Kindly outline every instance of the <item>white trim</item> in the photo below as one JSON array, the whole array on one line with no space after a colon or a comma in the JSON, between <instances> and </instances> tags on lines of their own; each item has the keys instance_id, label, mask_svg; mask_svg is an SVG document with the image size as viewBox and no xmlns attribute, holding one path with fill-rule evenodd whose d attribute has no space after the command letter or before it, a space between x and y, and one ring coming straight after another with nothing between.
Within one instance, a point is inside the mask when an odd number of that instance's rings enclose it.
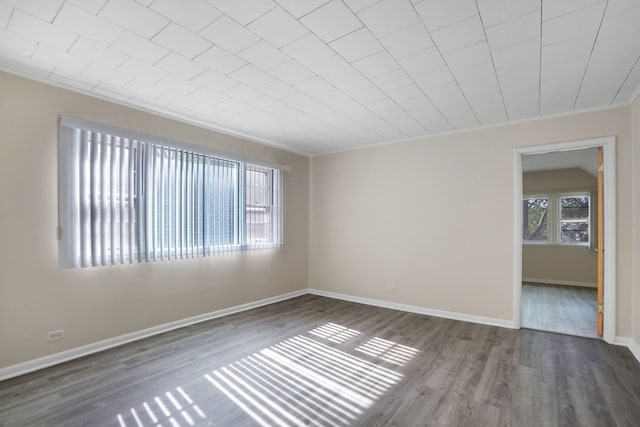
<instances>
[{"instance_id":1,"label":"white trim","mask_svg":"<svg viewBox=\"0 0 640 427\"><path fill-rule=\"evenodd\" d=\"M195 316L160 325L90 344L78 347L0 369L0 381L15 377L78 358L152 336L224 316L245 311L308 294L307 289L296 291L264 299Z\"/></svg>"},{"instance_id":2,"label":"white trim","mask_svg":"<svg viewBox=\"0 0 640 427\"><path fill-rule=\"evenodd\" d=\"M629 337L616 337L616 338L613 344L626 347L630 350L634 357L640 362L640 346L633 338Z\"/></svg>"},{"instance_id":3,"label":"white trim","mask_svg":"<svg viewBox=\"0 0 640 427\"><path fill-rule=\"evenodd\" d=\"M528 278L523 278L521 282L527 282L541 284L558 285L569 286L584 287L593 288L597 288L597 283L583 282L571 281L550 279Z\"/></svg>"},{"instance_id":4,"label":"white trim","mask_svg":"<svg viewBox=\"0 0 640 427\"><path fill-rule=\"evenodd\" d=\"M310 157L315 157L329 155L358 150L395 144L415 142L432 138L461 134L468 132L482 131L514 125L525 124L534 122L585 114L605 111L622 108L626 108L631 106L632 102L618 104L584 109L546 115L503 122L477 126L468 128L463 128L411 137L363 145L314 154L306 154Z\"/></svg>"},{"instance_id":5,"label":"white trim","mask_svg":"<svg viewBox=\"0 0 640 427\"><path fill-rule=\"evenodd\" d=\"M409 305L381 300L367 298L344 294L309 288L308 292L309 294L331 298L374 306L398 310L401 311L426 315L443 318L505 328L514 328L514 322L507 320L473 315L428 308L420 306Z\"/></svg>"},{"instance_id":6,"label":"white trim","mask_svg":"<svg viewBox=\"0 0 640 427\"><path fill-rule=\"evenodd\" d=\"M603 300L604 308L603 340L610 344L615 341L616 323L616 173L615 150L615 136L605 137L534 146L518 147L514 149L514 281L514 323L516 328L521 328L522 258L522 234L521 229L522 207L522 156L528 154L538 154L561 151L570 151L598 147L603 147L603 163L604 169L603 180L604 189L603 193L605 215L604 216L604 296Z\"/></svg>"}]
</instances>

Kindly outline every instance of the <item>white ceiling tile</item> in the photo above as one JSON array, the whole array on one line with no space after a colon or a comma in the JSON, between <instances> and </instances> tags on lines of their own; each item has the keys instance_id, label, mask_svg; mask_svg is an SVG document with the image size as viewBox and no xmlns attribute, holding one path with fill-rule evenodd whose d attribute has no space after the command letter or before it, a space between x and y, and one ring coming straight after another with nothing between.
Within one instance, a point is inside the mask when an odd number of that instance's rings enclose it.
<instances>
[{"instance_id":1,"label":"white ceiling tile","mask_svg":"<svg viewBox=\"0 0 640 427\"><path fill-rule=\"evenodd\" d=\"M229 76L237 81L248 85L255 88L262 86L271 81L275 79L273 76L265 72L250 64L246 66L229 74Z\"/></svg>"},{"instance_id":2,"label":"white ceiling tile","mask_svg":"<svg viewBox=\"0 0 640 427\"><path fill-rule=\"evenodd\" d=\"M368 29L364 27L360 29L344 36L330 43L330 46L347 61L352 62L383 50L382 46L375 37L373 37Z\"/></svg>"},{"instance_id":3,"label":"white ceiling tile","mask_svg":"<svg viewBox=\"0 0 640 427\"><path fill-rule=\"evenodd\" d=\"M244 0L240 1L236 0L208 0L211 4L224 13L232 18L239 23L244 26L276 7L276 3L271 0Z\"/></svg>"},{"instance_id":4,"label":"white ceiling tile","mask_svg":"<svg viewBox=\"0 0 640 427\"><path fill-rule=\"evenodd\" d=\"M81 8L93 14L97 14L103 8L107 1L108 0L66 0L71 3L72 3Z\"/></svg>"},{"instance_id":5,"label":"white ceiling tile","mask_svg":"<svg viewBox=\"0 0 640 427\"><path fill-rule=\"evenodd\" d=\"M409 1L386 0L382 0L365 9L358 12L358 17L362 20L372 33L378 37L383 37L401 30L421 21Z\"/></svg>"},{"instance_id":6,"label":"white ceiling tile","mask_svg":"<svg viewBox=\"0 0 640 427\"><path fill-rule=\"evenodd\" d=\"M535 39L516 45L510 46L506 48L494 51L492 53L493 58L496 69L507 68L515 65L524 64L534 64L530 66L536 67L535 64L539 64L540 56L540 44L539 39Z\"/></svg>"},{"instance_id":7,"label":"white ceiling tile","mask_svg":"<svg viewBox=\"0 0 640 427\"><path fill-rule=\"evenodd\" d=\"M428 108L434 108L432 103L425 95L421 95L416 97L404 99L401 99L397 101L400 106L405 109L409 112L417 110L422 110Z\"/></svg>"},{"instance_id":8,"label":"white ceiling tile","mask_svg":"<svg viewBox=\"0 0 640 427\"><path fill-rule=\"evenodd\" d=\"M505 107L500 89L494 74L491 78L483 81L477 81L472 85L463 86L463 92L475 114L480 124L486 125L505 121L507 118Z\"/></svg>"},{"instance_id":9,"label":"white ceiling tile","mask_svg":"<svg viewBox=\"0 0 640 427\"><path fill-rule=\"evenodd\" d=\"M56 16L53 23L61 27L108 46L116 40L123 31L121 28L111 23L69 3L64 3L58 14Z\"/></svg>"},{"instance_id":10,"label":"white ceiling tile","mask_svg":"<svg viewBox=\"0 0 640 427\"><path fill-rule=\"evenodd\" d=\"M327 3L330 0L275 0L283 7L292 15L296 18L300 18L301 16L305 15L314 10Z\"/></svg>"},{"instance_id":11,"label":"white ceiling tile","mask_svg":"<svg viewBox=\"0 0 640 427\"><path fill-rule=\"evenodd\" d=\"M524 42L533 39L539 38L541 29L540 11L538 10L513 19L486 29L486 35L489 43L492 49L499 49Z\"/></svg>"},{"instance_id":12,"label":"white ceiling tile","mask_svg":"<svg viewBox=\"0 0 640 427\"><path fill-rule=\"evenodd\" d=\"M92 91L94 87L100 84L100 81L93 78L74 71L58 68L52 72L48 79L56 83L73 87L83 90Z\"/></svg>"},{"instance_id":13,"label":"white ceiling tile","mask_svg":"<svg viewBox=\"0 0 640 427\"><path fill-rule=\"evenodd\" d=\"M247 64L245 61L217 46L214 46L195 58L195 60L211 69L223 74L227 74L238 69Z\"/></svg>"},{"instance_id":14,"label":"white ceiling tile","mask_svg":"<svg viewBox=\"0 0 640 427\"><path fill-rule=\"evenodd\" d=\"M542 19L547 20L562 15L568 14L592 5L605 2L602 0L542 0Z\"/></svg>"},{"instance_id":15,"label":"white ceiling tile","mask_svg":"<svg viewBox=\"0 0 640 427\"><path fill-rule=\"evenodd\" d=\"M315 95L316 99L326 105L334 107L340 105L353 101L352 99L343 92L339 90L334 90L332 91Z\"/></svg>"},{"instance_id":16,"label":"white ceiling tile","mask_svg":"<svg viewBox=\"0 0 640 427\"><path fill-rule=\"evenodd\" d=\"M153 41L190 59L191 59L199 55L211 47L210 43L199 36L174 23L170 23L151 40Z\"/></svg>"},{"instance_id":17,"label":"white ceiling tile","mask_svg":"<svg viewBox=\"0 0 640 427\"><path fill-rule=\"evenodd\" d=\"M630 102L632 97L640 85L640 61L638 61L627 77L614 99L614 103L623 103Z\"/></svg>"},{"instance_id":18,"label":"white ceiling tile","mask_svg":"<svg viewBox=\"0 0 640 427\"><path fill-rule=\"evenodd\" d=\"M191 98L187 96L171 92L168 92L158 98L161 103L174 107L178 110L188 109L192 105L197 102Z\"/></svg>"},{"instance_id":19,"label":"white ceiling tile","mask_svg":"<svg viewBox=\"0 0 640 427\"><path fill-rule=\"evenodd\" d=\"M161 69L186 79L189 80L208 69L204 66L175 53L171 53L158 62L157 65Z\"/></svg>"},{"instance_id":20,"label":"white ceiling tile","mask_svg":"<svg viewBox=\"0 0 640 427\"><path fill-rule=\"evenodd\" d=\"M100 81L117 87L121 87L133 79L133 76L128 75L113 69L103 66L92 63L84 70L83 74L90 77Z\"/></svg>"},{"instance_id":21,"label":"white ceiling tile","mask_svg":"<svg viewBox=\"0 0 640 427\"><path fill-rule=\"evenodd\" d=\"M359 12L359 11L376 3L380 1L381 0L344 0L344 1L351 10L355 12Z\"/></svg>"},{"instance_id":22,"label":"white ceiling tile","mask_svg":"<svg viewBox=\"0 0 640 427\"><path fill-rule=\"evenodd\" d=\"M148 83L155 83L167 75L167 72L134 58L128 58L118 69L125 73L136 77L137 79L146 81Z\"/></svg>"},{"instance_id":23,"label":"white ceiling tile","mask_svg":"<svg viewBox=\"0 0 640 427\"><path fill-rule=\"evenodd\" d=\"M13 8L6 4L2 3L0 3L0 29L5 29L8 23L10 18L13 11Z\"/></svg>"},{"instance_id":24,"label":"white ceiling tile","mask_svg":"<svg viewBox=\"0 0 640 427\"><path fill-rule=\"evenodd\" d=\"M307 80L315 76L314 74L306 68L294 61L290 61L283 64L272 69L270 73L277 78L291 85L295 85L300 82Z\"/></svg>"},{"instance_id":25,"label":"white ceiling tile","mask_svg":"<svg viewBox=\"0 0 640 427\"><path fill-rule=\"evenodd\" d=\"M125 62L128 58L127 56L113 49L105 47L101 44L85 38L80 37L69 51L70 54L77 55L80 57L86 58L111 68L117 68Z\"/></svg>"},{"instance_id":26,"label":"white ceiling tile","mask_svg":"<svg viewBox=\"0 0 640 427\"><path fill-rule=\"evenodd\" d=\"M4 30L0 28L0 59L4 69L10 69L17 73L23 74L27 76L43 79L47 79L56 68L53 64L43 61L35 59L31 56L32 51L36 48L36 43L26 38ZM31 50L21 50L21 47L27 47ZM25 42L33 44L26 45Z\"/></svg>"},{"instance_id":27,"label":"white ceiling tile","mask_svg":"<svg viewBox=\"0 0 640 427\"><path fill-rule=\"evenodd\" d=\"M280 99L291 95L297 92L297 90L289 85L279 80L274 80L257 88L258 90L271 97L275 99Z\"/></svg>"},{"instance_id":28,"label":"white ceiling tile","mask_svg":"<svg viewBox=\"0 0 640 427\"><path fill-rule=\"evenodd\" d=\"M530 118L538 116L539 103L538 98L538 91L532 91L530 92L521 92L514 96L504 97L510 120L518 120L526 118Z\"/></svg>"},{"instance_id":29,"label":"white ceiling tile","mask_svg":"<svg viewBox=\"0 0 640 427\"><path fill-rule=\"evenodd\" d=\"M442 67L446 65L438 49L434 47L420 51L399 59L398 61L404 70L411 75L417 74Z\"/></svg>"},{"instance_id":30,"label":"white ceiling tile","mask_svg":"<svg viewBox=\"0 0 640 427\"><path fill-rule=\"evenodd\" d=\"M333 0L301 18L300 21L303 24L316 35L326 42L330 42L337 39L362 27L362 23L344 4L341 0Z\"/></svg>"},{"instance_id":31,"label":"white ceiling tile","mask_svg":"<svg viewBox=\"0 0 640 427\"><path fill-rule=\"evenodd\" d=\"M238 84L224 91L223 93L239 101L246 102L250 102L265 95L252 88L243 84Z\"/></svg>"},{"instance_id":32,"label":"white ceiling tile","mask_svg":"<svg viewBox=\"0 0 640 427\"><path fill-rule=\"evenodd\" d=\"M311 66L310 67L315 73L327 80L331 81L336 79L345 78L351 75L358 73L352 66L341 57L337 55L335 55Z\"/></svg>"},{"instance_id":33,"label":"white ceiling tile","mask_svg":"<svg viewBox=\"0 0 640 427\"><path fill-rule=\"evenodd\" d=\"M541 6L541 0L513 0L509 1L499 0L478 0L478 5L485 27L490 27L516 18L523 15L539 10ZM555 1L564 1L562 0L552 0Z\"/></svg>"},{"instance_id":34,"label":"white ceiling tile","mask_svg":"<svg viewBox=\"0 0 640 427\"><path fill-rule=\"evenodd\" d=\"M410 83L410 84L392 88L386 89L385 92L390 98L397 102L420 97L424 97L423 91L414 83Z\"/></svg>"},{"instance_id":35,"label":"white ceiling tile","mask_svg":"<svg viewBox=\"0 0 640 427\"><path fill-rule=\"evenodd\" d=\"M544 46L541 47L541 55L543 63L549 63L564 62L578 58L587 58L590 54L593 47L593 44L585 42L584 38L580 37L575 37L573 38L564 40L560 42Z\"/></svg>"},{"instance_id":36,"label":"white ceiling tile","mask_svg":"<svg viewBox=\"0 0 640 427\"><path fill-rule=\"evenodd\" d=\"M542 39L543 45L553 44L570 38L583 35L593 40L598 32L599 25L602 19L606 4L603 3L581 9L574 12L563 15L547 20L542 23Z\"/></svg>"},{"instance_id":37,"label":"white ceiling tile","mask_svg":"<svg viewBox=\"0 0 640 427\"><path fill-rule=\"evenodd\" d=\"M40 43L36 48L32 55L34 59L53 64L58 68L62 68L66 70L73 71L80 74L90 63L90 61L86 59L82 59L50 46Z\"/></svg>"},{"instance_id":38,"label":"white ceiling tile","mask_svg":"<svg viewBox=\"0 0 640 427\"><path fill-rule=\"evenodd\" d=\"M381 43L384 45L391 55L398 59L434 46L434 44L429 34L421 22L410 27L387 36L381 39Z\"/></svg>"},{"instance_id":39,"label":"white ceiling tile","mask_svg":"<svg viewBox=\"0 0 640 427\"><path fill-rule=\"evenodd\" d=\"M247 28L267 41L276 47L280 48L308 34L308 30L287 12L280 7L276 7L257 19L247 26Z\"/></svg>"},{"instance_id":40,"label":"white ceiling tile","mask_svg":"<svg viewBox=\"0 0 640 427\"><path fill-rule=\"evenodd\" d=\"M357 61L352 64L357 69L364 75L369 78L371 78L397 69L399 66L395 59L391 55L385 51L383 51Z\"/></svg>"},{"instance_id":41,"label":"white ceiling tile","mask_svg":"<svg viewBox=\"0 0 640 427\"><path fill-rule=\"evenodd\" d=\"M609 0L607 6L607 14L611 13L612 14L616 14L625 12L628 10L640 7L640 0Z\"/></svg>"},{"instance_id":42,"label":"white ceiling tile","mask_svg":"<svg viewBox=\"0 0 640 427\"><path fill-rule=\"evenodd\" d=\"M288 61L289 57L264 40L260 40L260 41L248 47L237 54L241 58L250 63L264 70L269 70Z\"/></svg>"},{"instance_id":43,"label":"white ceiling tile","mask_svg":"<svg viewBox=\"0 0 640 427\"><path fill-rule=\"evenodd\" d=\"M155 12L145 7L134 0L109 0L99 13L99 16L143 37L148 39L154 36L169 23L169 20Z\"/></svg>"},{"instance_id":44,"label":"white ceiling tile","mask_svg":"<svg viewBox=\"0 0 640 427\"><path fill-rule=\"evenodd\" d=\"M491 61L491 54L487 42L485 41L445 54L446 63L452 71L472 67L478 64L484 64Z\"/></svg>"},{"instance_id":45,"label":"white ceiling tile","mask_svg":"<svg viewBox=\"0 0 640 427\"><path fill-rule=\"evenodd\" d=\"M462 21L478 14L478 10L475 0L425 0L414 5L416 10L431 33L432 32L458 22Z\"/></svg>"},{"instance_id":46,"label":"white ceiling tile","mask_svg":"<svg viewBox=\"0 0 640 427\"><path fill-rule=\"evenodd\" d=\"M417 120L431 132L435 133L438 132L444 132L449 131L453 129L452 125L446 120L439 110L438 111L435 107L431 108L426 108L412 111L411 114Z\"/></svg>"},{"instance_id":47,"label":"white ceiling tile","mask_svg":"<svg viewBox=\"0 0 640 427\"><path fill-rule=\"evenodd\" d=\"M295 87L302 92L310 96L315 97L320 94L335 91L335 87L323 79L316 76L298 83Z\"/></svg>"},{"instance_id":48,"label":"white ceiling tile","mask_svg":"<svg viewBox=\"0 0 640 427\"><path fill-rule=\"evenodd\" d=\"M485 40L484 30L478 15L472 17L446 27L432 33L432 37L437 47L444 53L448 53L480 42Z\"/></svg>"},{"instance_id":49,"label":"white ceiling tile","mask_svg":"<svg viewBox=\"0 0 640 427\"><path fill-rule=\"evenodd\" d=\"M339 76L332 79L330 81L336 88L346 93L346 94L350 94L366 89L373 87L372 82L354 69L352 68L353 72L346 76Z\"/></svg>"},{"instance_id":50,"label":"white ceiling tile","mask_svg":"<svg viewBox=\"0 0 640 427\"><path fill-rule=\"evenodd\" d=\"M183 0L179 2L172 0L155 0L150 7L157 12L195 33L199 32L216 19L221 16L221 13L203 0Z\"/></svg>"},{"instance_id":51,"label":"white ceiling tile","mask_svg":"<svg viewBox=\"0 0 640 427\"><path fill-rule=\"evenodd\" d=\"M199 88L189 95L203 102L213 105L223 102L229 99L230 97L218 91L213 90L206 88Z\"/></svg>"},{"instance_id":52,"label":"white ceiling tile","mask_svg":"<svg viewBox=\"0 0 640 427\"><path fill-rule=\"evenodd\" d=\"M253 44L259 40L257 36L226 16L222 16L199 33L204 38L232 53L236 53L241 50Z\"/></svg>"},{"instance_id":53,"label":"white ceiling tile","mask_svg":"<svg viewBox=\"0 0 640 427\"><path fill-rule=\"evenodd\" d=\"M407 74L403 69L397 69L372 78L372 82L377 86L384 91L399 87L408 85L414 82Z\"/></svg>"},{"instance_id":54,"label":"white ceiling tile","mask_svg":"<svg viewBox=\"0 0 640 427\"><path fill-rule=\"evenodd\" d=\"M111 47L130 56L150 64L154 64L170 52L166 49L135 34L127 32L124 32L113 44Z\"/></svg>"},{"instance_id":55,"label":"white ceiling tile","mask_svg":"<svg viewBox=\"0 0 640 427\"><path fill-rule=\"evenodd\" d=\"M29 57L38 44L37 42L31 39L0 28L0 49L15 53L20 53L28 57Z\"/></svg>"},{"instance_id":56,"label":"white ceiling tile","mask_svg":"<svg viewBox=\"0 0 640 427\"><path fill-rule=\"evenodd\" d=\"M75 33L66 30L35 17L15 9L8 26L6 29L35 40L42 40L49 45L64 51L68 50L78 37Z\"/></svg>"},{"instance_id":57,"label":"white ceiling tile","mask_svg":"<svg viewBox=\"0 0 640 427\"><path fill-rule=\"evenodd\" d=\"M634 48L640 44L640 25L638 25L640 18L640 6L625 10L620 13L610 13L611 8L608 5L598 36L598 42L618 42L624 49L627 46Z\"/></svg>"},{"instance_id":58,"label":"white ceiling tile","mask_svg":"<svg viewBox=\"0 0 640 427\"><path fill-rule=\"evenodd\" d=\"M200 86L188 80L181 77L176 76L172 74L168 74L160 79L156 84L161 87L180 94L183 95L189 95L191 94L200 88Z\"/></svg>"},{"instance_id":59,"label":"white ceiling tile","mask_svg":"<svg viewBox=\"0 0 640 427\"><path fill-rule=\"evenodd\" d=\"M368 105L368 104L388 97L383 91L373 86L369 87L354 91L349 94L353 99L360 103L364 105Z\"/></svg>"},{"instance_id":60,"label":"white ceiling tile","mask_svg":"<svg viewBox=\"0 0 640 427\"><path fill-rule=\"evenodd\" d=\"M455 82L449 82L430 87L426 92L427 95L438 109L442 112L446 119L457 129L473 126L477 126L478 122L466 99Z\"/></svg>"},{"instance_id":61,"label":"white ceiling tile","mask_svg":"<svg viewBox=\"0 0 640 427\"><path fill-rule=\"evenodd\" d=\"M3 2L48 22L52 22L52 21L58 12L64 0L3 0Z\"/></svg>"},{"instance_id":62,"label":"white ceiling tile","mask_svg":"<svg viewBox=\"0 0 640 427\"><path fill-rule=\"evenodd\" d=\"M491 80L495 80L496 76L496 72L491 61L490 60L485 62L476 64L472 66L465 68L454 70L452 72L456 80L462 86L463 90L470 85L476 85L480 82Z\"/></svg>"},{"instance_id":63,"label":"white ceiling tile","mask_svg":"<svg viewBox=\"0 0 640 427\"><path fill-rule=\"evenodd\" d=\"M334 51L331 49L318 38L314 35L310 34L298 40L283 48L282 50L290 56L305 66L309 66L315 64L335 55Z\"/></svg>"},{"instance_id":64,"label":"white ceiling tile","mask_svg":"<svg viewBox=\"0 0 640 427\"><path fill-rule=\"evenodd\" d=\"M238 83L236 81L212 70L208 70L194 78L192 81L205 87L217 91L222 91L229 88L233 86Z\"/></svg>"}]
</instances>

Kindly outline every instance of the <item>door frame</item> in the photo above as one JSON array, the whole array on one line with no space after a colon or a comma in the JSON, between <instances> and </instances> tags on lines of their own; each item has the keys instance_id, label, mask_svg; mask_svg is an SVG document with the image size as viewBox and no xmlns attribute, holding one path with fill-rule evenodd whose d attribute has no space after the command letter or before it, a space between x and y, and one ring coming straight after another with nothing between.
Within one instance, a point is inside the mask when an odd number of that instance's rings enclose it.
<instances>
[{"instance_id":1,"label":"door frame","mask_svg":"<svg viewBox=\"0 0 640 427\"><path fill-rule=\"evenodd\" d=\"M565 142L514 148L514 155L514 299L513 303L514 329L520 329L522 321L522 309L521 305L522 293L522 199L523 195L522 182L522 160L524 155L539 154L554 152L572 151L584 149L603 147L603 164L604 240L604 266L603 284L604 290L603 300L604 310L603 340L611 344L615 343L616 333L616 199L615 136L587 139Z\"/></svg>"}]
</instances>

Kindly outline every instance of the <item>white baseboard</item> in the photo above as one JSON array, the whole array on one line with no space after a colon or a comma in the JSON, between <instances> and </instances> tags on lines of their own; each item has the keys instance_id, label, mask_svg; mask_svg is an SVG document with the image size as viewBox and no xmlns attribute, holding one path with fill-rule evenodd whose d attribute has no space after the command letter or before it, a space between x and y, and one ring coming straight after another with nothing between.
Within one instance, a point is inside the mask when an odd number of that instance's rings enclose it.
<instances>
[{"instance_id":1,"label":"white baseboard","mask_svg":"<svg viewBox=\"0 0 640 427\"><path fill-rule=\"evenodd\" d=\"M219 317L244 311L307 294L307 289L296 291L256 301L207 313L168 323L90 344L78 347L0 369L0 381L15 377L68 361L115 347L138 340Z\"/></svg>"},{"instance_id":2,"label":"white baseboard","mask_svg":"<svg viewBox=\"0 0 640 427\"><path fill-rule=\"evenodd\" d=\"M584 287L597 288L597 283L583 282L570 281L558 280L547 279L529 278L523 278L522 281L525 282L535 283L542 284L559 285L570 286Z\"/></svg>"},{"instance_id":3,"label":"white baseboard","mask_svg":"<svg viewBox=\"0 0 640 427\"><path fill-rule=\"evenodd\" d=\"M617 345L628 347L631 352L640 363L640 346L633 338L629 337L616 337L614 344Z\"/></svg>"},{"instance_id":4,"label":"white baseboard","mask_svg":"<svg viewBox=\"0 0 640 427\"><path fill-rule=\"evenodd\" d=\"M434 309L418 306L409 305L374 299L359 297L350 295L331 292L315 289L309 289L308 293L315 295L375 306L437 317L468 322L506 328L514 328L514 321L486 317Z\"/></svg>"}]
</instances>

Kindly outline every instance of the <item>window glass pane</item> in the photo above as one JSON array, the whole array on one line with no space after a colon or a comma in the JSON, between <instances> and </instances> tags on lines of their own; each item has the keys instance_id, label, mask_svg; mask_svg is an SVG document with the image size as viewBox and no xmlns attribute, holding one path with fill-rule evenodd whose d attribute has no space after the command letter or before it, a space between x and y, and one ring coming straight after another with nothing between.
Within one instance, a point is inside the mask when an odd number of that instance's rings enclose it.
<instances>
[{"instance_id":1,"label":"window glass pane","mask_svg":"<svg viewBox=\"0 0 640 427\"><path fill-rule=\"evenodd\" d=\"M549 200L548 198L525 198L523 201L523 240L528 241L548 241L549 239L548 212Z\"/></svg>"},{"instance_id":2,"label":"window glass pane","mask_svg":"<svg viewBox=\"0 0 640 427\"><path fill-rule=\"evenodd\" d=\"M565 243L575 244L589 242L589 196L585 195L575 195L577 196L560 197L559 201L560 205L560 242Z\"/></svg>"},{"instance_id":3,"label":"window glass pane","mask_svg":"<svg viewBox=\"0 0 640 427\"><path fill-rule=\"evenodd\" d=\"M246 225L247 243L248 245L273 242L272 188L273 176L272 170L248 165L246 172Z\"/></svg>"}]
</instances>

